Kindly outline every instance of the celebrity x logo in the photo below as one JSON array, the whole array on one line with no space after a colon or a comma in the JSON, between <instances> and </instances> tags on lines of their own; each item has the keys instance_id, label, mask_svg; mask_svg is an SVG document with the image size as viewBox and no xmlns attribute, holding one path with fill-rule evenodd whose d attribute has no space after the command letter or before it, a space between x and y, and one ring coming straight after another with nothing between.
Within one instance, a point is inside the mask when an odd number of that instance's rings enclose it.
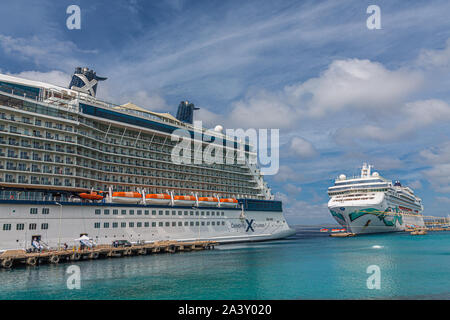
<instances>
[{"instance_id":1,"label":"celebrity x logo","mask_svg":"<svg viewBox=\"0 0 450 320\"><path fill-rule=\"evenodd\" d=\"M250 230L254 232L254 230L252 226L252 225L254 221L254 219L250 220L250 221L247 219L246 218L247 226L246 232L248 232Z\"/></svg>"}]
</instances>

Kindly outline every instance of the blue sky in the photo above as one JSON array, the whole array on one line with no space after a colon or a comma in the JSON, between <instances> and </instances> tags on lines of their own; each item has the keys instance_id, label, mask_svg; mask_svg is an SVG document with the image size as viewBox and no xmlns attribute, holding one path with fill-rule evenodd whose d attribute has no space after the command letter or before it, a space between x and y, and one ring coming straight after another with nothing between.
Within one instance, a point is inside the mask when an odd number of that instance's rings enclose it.
<instances>
[{"instance_id":1,"label":"blue sky","mask_svg":"<svg viewBox=\"0 0 450 320\"><path fill-rule=\"evenodd\" d=\"M384 176L411 185L424 202L426 215L446 215L450 213L450 99L450 26L448 1L233 1L198 0L124 1L18 1L1 3L0 38L0 71L67 86L74 68L87 65L109 79L98 87L98 97L116 103L132 102L155 111L170 111L173 115L180 100L188 99L201 108L196 117L211 127L219 123L228 128L280 128L280 172L267 178L277 197L283 200L289 222L302 224L333 222L327 210L327 188L339 173L356 174L363 161L370 162ZM81 7L81 30L67 30L66 25L66 7L75 3ZM367 7L376 3L381 9L381 30L370 30L366 27Z\"/></svg>"}]
</instances>

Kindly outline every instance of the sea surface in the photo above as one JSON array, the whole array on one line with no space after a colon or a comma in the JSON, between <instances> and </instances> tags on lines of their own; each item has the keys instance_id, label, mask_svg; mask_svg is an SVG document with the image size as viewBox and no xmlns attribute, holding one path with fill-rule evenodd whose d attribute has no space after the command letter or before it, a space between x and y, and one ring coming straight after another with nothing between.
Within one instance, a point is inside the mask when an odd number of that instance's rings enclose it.
<instances>
[{"instance_id":1,"label":"sea surface","mask_svg":"<svg viewBox=\"0 0 450 320\"><path fill-rule=\"evenodd\" d=\"M10 270L0 269L0 299L450 299L450 231L431 232L423 236L413 236L407 233L369 235L346 238L332 238L314 228L297 227L297 235L285 240L246 244L223 245L207 251L141 256L77 262L80 272L80 289L68 289L67 282L70 276L67 272L72 263L34 267L21 267ZM380 289L368 289L368 278L377 274L367 273L369 265L379 269Z\"/></svg>"}]
</instances>

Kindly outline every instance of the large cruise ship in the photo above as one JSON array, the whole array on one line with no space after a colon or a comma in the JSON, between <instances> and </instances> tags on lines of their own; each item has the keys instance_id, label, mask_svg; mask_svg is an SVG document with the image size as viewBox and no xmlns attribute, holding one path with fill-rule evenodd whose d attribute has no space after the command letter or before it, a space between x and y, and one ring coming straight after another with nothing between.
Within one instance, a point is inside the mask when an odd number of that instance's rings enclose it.
<instances>
[{"instance_id":1,"label":"large cruise ship","mask_svg":"<svg viewBox=\"0 0 450 320\"><path fill-rule=\"evenodd\" d=\"M424 223L422 215L423 207L421 199L415 195L412 189L401 185L399 181L393 182L388 180L380 176L378 172L372 172L372 166L364 164L361 170L361 175L357 177L347 178L343 173L336 179L334 185L327 190L330 197L328 207L332 215L339 224L346 228L349 232L357 234L403 231L407 228L424 227Z\"/></svg>"},{"instance_id":2,"label":"large cruise ship","mask_svg":"<svg viewBox=\"0 0 450 320\"><path fill-rule=\"evenodd\" d=\"M281 202L275 200L257 165L245 160L243 164L235 161L239 152L245 152L245 159L254 156L254 150L247 142L225 135L219 126L213 131L192 125L195 106L187 101L181 102L176 118L168 113L152 112L131 103L116 106L96 98L97 84L106 79L87 68L76 68L69 88L0 74L0 251L15 249L28 249L36 241L51 248L57 248L64 244L73 245L75 240L85 235L98 244L110 244L115 240L127 240L133 243L166 240L215 240L219 242L258 241L283 238L293 234L283 215ZM198 161L176 163L171 159L173 147L178 143L173 138L179 128L189 133L191 142L202 151L213 141L226 141L223 164ZM188 158L193 160L197 153L193 152Z\"/></svg>"}]
</instances>

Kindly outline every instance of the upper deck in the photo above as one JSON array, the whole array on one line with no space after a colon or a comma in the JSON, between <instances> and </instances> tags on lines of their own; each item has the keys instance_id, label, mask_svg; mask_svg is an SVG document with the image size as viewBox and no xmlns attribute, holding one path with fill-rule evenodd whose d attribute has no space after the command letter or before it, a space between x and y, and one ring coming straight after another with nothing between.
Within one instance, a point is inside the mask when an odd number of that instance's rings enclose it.
<instances>
[{"instance_id":1,"label":"upper deck","mask_svg":"<svg viewBox=\"0 0 450 320\"><path fill-rule=\"evenodd\" d=\"M109 186L119 191L130 191L140 188L156 193L172 191L179 195L196 193L200 196L218 195L225 197L268 199L272 196L257 167L249 164L247 160L255 154L249 145L234 137L227 136L219 132L196 127L178 120L171 115L151 112L128 105L121 106L108 103L77 91L8 76L0 75L0 180L0 186L19 189L29 188L47 190L79 192L86 190L106 190ZM223 163L206 163L192 155L190 164L175 164L171 158L171 152L176 143L171 140L171 135L180 128L188 132L192 141L199 140L202 152L211 142L224 148ZM235 162L240 152L244 153L246 161L242 163Z\"/></svg>"}]
</instances>

